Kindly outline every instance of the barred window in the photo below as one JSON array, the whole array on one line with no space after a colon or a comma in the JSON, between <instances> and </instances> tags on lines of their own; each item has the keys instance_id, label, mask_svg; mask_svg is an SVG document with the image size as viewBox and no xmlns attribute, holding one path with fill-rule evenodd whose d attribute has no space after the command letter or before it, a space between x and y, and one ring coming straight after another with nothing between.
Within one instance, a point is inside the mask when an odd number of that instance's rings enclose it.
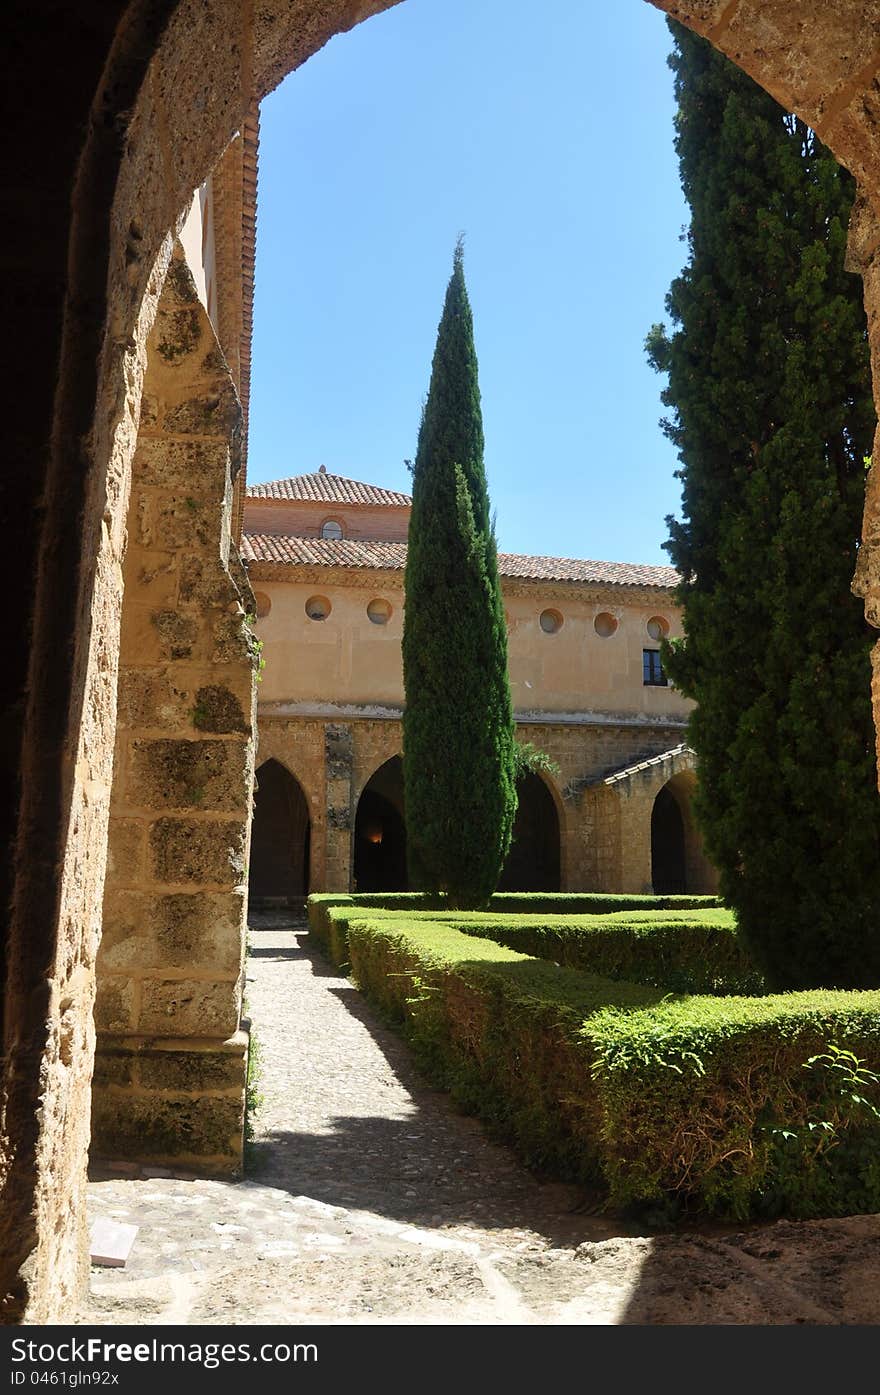
<instances>
[{"instance_id":1,"label":"barred window","mask_svg":"<svg viewBox=\"0 0 880 1395\"><path fill-rule=\"evenodd\" d=\"M660 650L648 649L643 649L643 685L648 686L668 686L668 680L660 662Z\"/></svg>"}]
</instances>

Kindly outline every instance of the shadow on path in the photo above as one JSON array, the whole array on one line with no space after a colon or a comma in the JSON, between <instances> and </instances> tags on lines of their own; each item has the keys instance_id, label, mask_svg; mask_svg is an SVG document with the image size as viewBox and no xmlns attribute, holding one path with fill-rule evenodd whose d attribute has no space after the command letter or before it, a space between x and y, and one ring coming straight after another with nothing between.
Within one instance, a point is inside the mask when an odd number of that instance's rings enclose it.
<instances>
[{"instance_id":1,"label":"shadow on path","mask_svg":"<svg viewBox=\"0 0 880 1395\"><path fill-rule=\"evenodd\" d=\"M615 1219L590 1214L599 1200L578 1187L538 1179L519 1162L508 1147L491 1141L479 1121L461 1114L448 1094L431 1088L417 1070L406 1044L380 1020L366 999L328 964L310 942L305 921L281 923L277 912L269 926L262 917L251 927L252 960L248 970L248 997L261 1046L264 1106L256 1115L256 1137L247 1150L249 1179L338 1206L374 1212L387 1218L427 1227L470 1225L484 1229L533 1231L555 1244L566 1245L639 1232Z\"/></svg>"}]
</instances>

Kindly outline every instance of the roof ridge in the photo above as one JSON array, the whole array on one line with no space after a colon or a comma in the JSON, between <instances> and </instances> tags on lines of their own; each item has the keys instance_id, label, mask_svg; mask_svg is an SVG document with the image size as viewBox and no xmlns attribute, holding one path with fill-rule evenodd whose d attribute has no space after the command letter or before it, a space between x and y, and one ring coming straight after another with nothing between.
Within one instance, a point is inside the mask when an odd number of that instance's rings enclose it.
<instances>
[{"instance_id":1,"label":"roof ridge","mask_svg":"<svg viewBox=\"0 0 880 1395\"><path fill-rule=\"evenodd\" d=\"M246 495L249 500L266 499L347 504L369 504L390 507L411 507L411 496L387 486L328 471L322 466L319 470L286 476L275 480L248 483Z\"/></svg>"},{"instance_id":2,"label":"roof ridge","mask_svg":"<svg viewBox=\"0 0 880 1395\"><path fill-rule=\"evenodd\" d=\"M280 562L294 565L317 562L329 565L353 566L386 564L397 570L404 565L407 547L406 541L377 538L355 538L330 539L286 533L280 534L262 533L248 527L242 535L243 551L246 560ZM680 579L672 566L611 562L588 559L559 559L538 555L499 553L499 572L509 579L655 587L671 591Z\"/></svg>"}]
</instances>

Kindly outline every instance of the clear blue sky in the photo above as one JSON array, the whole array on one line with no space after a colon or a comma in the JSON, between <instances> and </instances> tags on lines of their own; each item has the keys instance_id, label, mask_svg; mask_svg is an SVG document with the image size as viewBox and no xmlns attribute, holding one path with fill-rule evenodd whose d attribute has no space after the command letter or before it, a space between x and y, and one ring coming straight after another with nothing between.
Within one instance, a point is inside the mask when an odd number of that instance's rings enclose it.
<instances>
[{"instance_id":1,"label":"clear blue sky","mask_svg":"<svg viewBox=\"0 0 880 1395\"><path fill-rule=\"evenodd\" d=\"M663 16L642 0L600 6L587 0L547 0L538 8L524 0L408 0L331 42L264 101L262 115L249 477L253 483L319 468L409 491L405 460L415 455L417 431L456 235L465 232L465 263L479 358L489 485L502 551L666 564L664 517L680 507L675 454L659 428L661 379L646 364L642 342L686 253L679 236L687 220L672 143L672 75L665 63L671 40Z\"/></svg>"}]
</instances>

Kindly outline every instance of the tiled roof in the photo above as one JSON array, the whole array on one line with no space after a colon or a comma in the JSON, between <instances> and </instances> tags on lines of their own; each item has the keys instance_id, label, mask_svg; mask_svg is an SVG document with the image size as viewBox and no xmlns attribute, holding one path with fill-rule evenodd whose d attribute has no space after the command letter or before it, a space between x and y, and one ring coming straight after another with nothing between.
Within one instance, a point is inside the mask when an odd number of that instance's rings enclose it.
<instances>
[{"instance_id":1,"label":"tiled roof","mask_svg":"<svg viewBox=\"0 0 880 1395\"><path fill-rule=\"evenodd\" d=\"M505 577L557 581L601 582L623 585L671 588L678 584L679 575L672 567L511 554L503 554L499 555L499 571Z\"/></svg>"},{"instance_id":2,"label":"tiled roof","mask_svg":"<svg viewBox=\"0 0 880 1395\"><path fill-rule=\"evenodd\" d=\"M322 565L326 566L402 570L405 564L407 547L403 542L343 539L339 540L250 533L244 533L242 537L242 557L245 562L254 561L285 565Z\"/></svg>"},{"instance_id":3,"label":"tiled roof","mask_svg":"<svg viewBox=\"0 0 880 1395\"><path fill-rule=\"evenodd\" d=\"M601 779L601 783L611 785L628 779L647 770L670 761L676 757L692 753L687 743L682 743L674 748L661 754L641 761L635 764L615 771Z\"/></svg>"},{"instance_id":4,"label":"tiled roof","mask_svg":"<svg viewBox=\"0 0 880 1395\"><path fill-rule=\"evenodd\" d=\"M322 471L264 483L248 485L247 496L255 499L294 500L332 503L361 504L408 507L412 504L411 497L406 494Z\"/></svg>"},{"instance_id":5,"label":"tiled roof","mask_svg":"<svg viewBox=\"0 0 880 1395\"><path fill-rule=\"evenodd\" d=\"M404 542L345 539L338 540L246 533L242 536L242 555L245 561L260 562L282 565L318 565L395 570L402 570L405 565L407 548ZM498 561L502 577L563 582L600 583L633 586L647 586L671 589L678 583L678 573L670 567L529 556L500 553Z\"/></svg>"}]
</instances>

